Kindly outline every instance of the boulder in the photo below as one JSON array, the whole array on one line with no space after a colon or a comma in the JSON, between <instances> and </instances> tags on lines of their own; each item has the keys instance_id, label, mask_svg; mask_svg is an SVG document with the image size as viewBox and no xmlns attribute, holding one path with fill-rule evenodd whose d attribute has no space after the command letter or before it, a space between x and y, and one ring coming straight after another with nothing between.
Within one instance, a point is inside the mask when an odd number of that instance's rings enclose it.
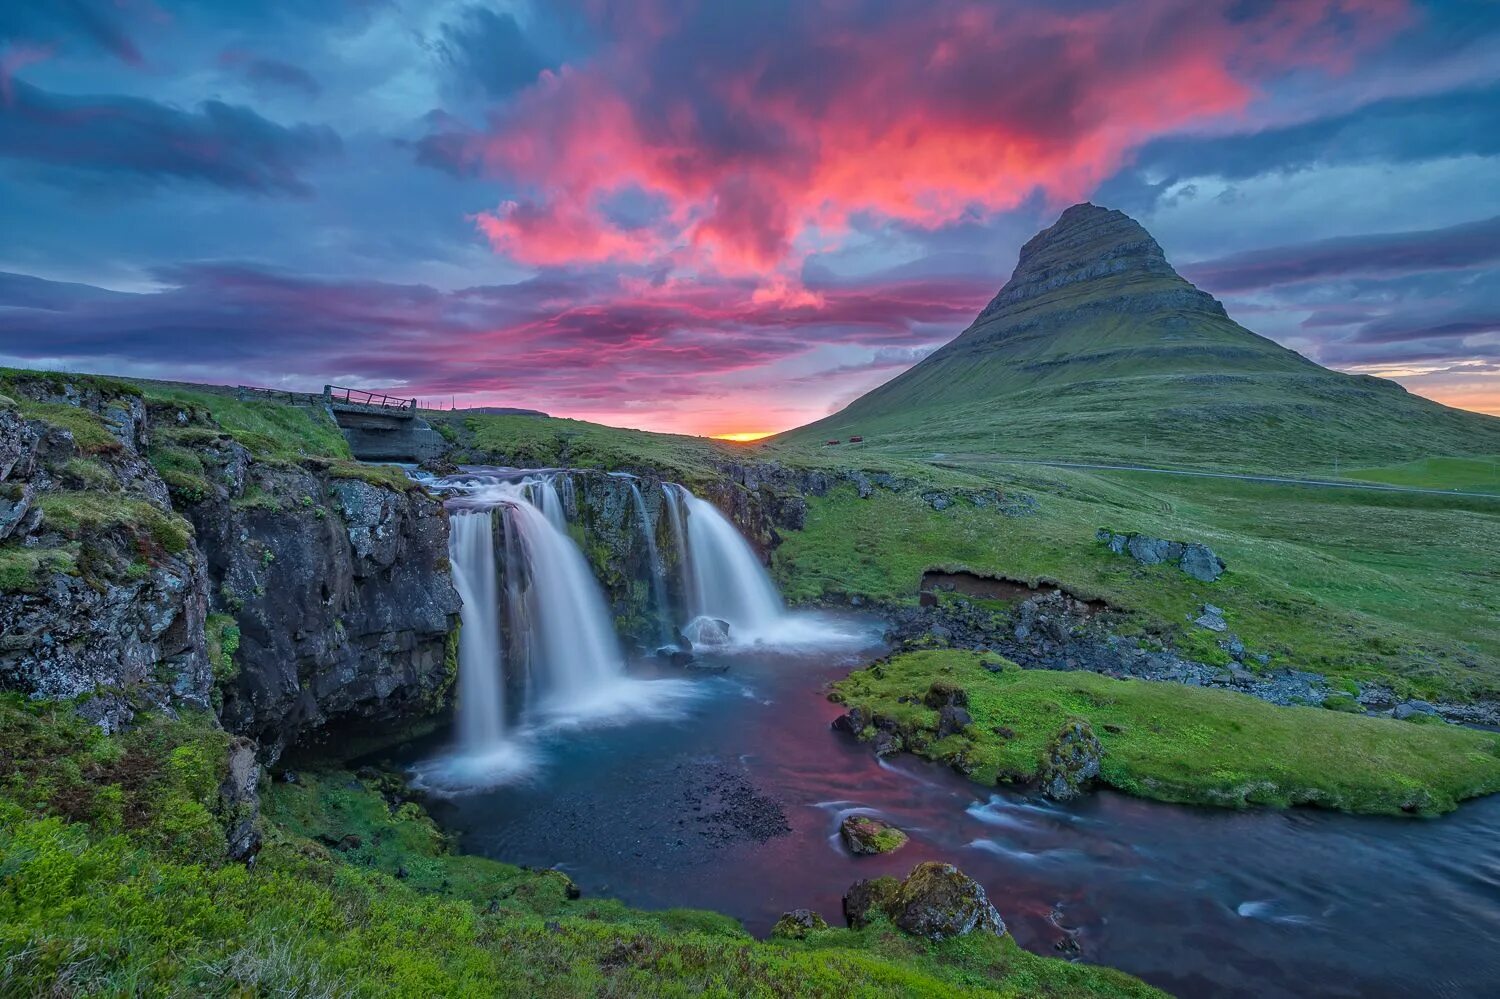
<instances>
[{"instance_id":1,"label":"boulder","mask_svg":"<svg viewBox=\"0 0 1500 999\"><path fill-rule=\"evenodd\" d=\"M1203 604L1200 615L1193 622L1201 627L1220 633L1227 631L1227 623L1224 617L1223 609L1211 604Z\"/></svg>"},{"instance_id":2,"label":"boulder","mask_svg":"<svg viewBox=\"0 0 1500 999\"><path fill-rule=\"evenodd\" d=\"M871 855L889 853L903 847L909 838L903 831L881 819L865 815L851 815L844 819L840 827L841 837L847 848L856 855Z\"/></svg>"},{"instance_id":3,"label":"boulder","mask_svg":"<svg viewBox=\"0 0 1500 999\"><path fill-rule=\"evenodd\" d=\"M777 937L795 939L804 938L809 932L827 929L828 925L821 915L809 909L799 908L783 914L772 928L772 936Z\"/></svg>"},{"instance_id":4,"label":"boulder","mask_svg":"<svg viewBox=\"0 0 1500 999\"><path fill-rule=\"evenodd\" d=\"M932 941L939 941L976 932L1004 935L1006 929L1002 918L989 901L983 886L950 864L927 862L918 865L902 882L888 877L861 881L852 886L844 898L845 916L852 928L861 928L883 914L906 933Z\"/></svg>"},{"instance_id":5,"label":"boulder","mask_svg":"<svg viewBox=\"0 0 1500 999\"><path fill-rule=\"evenodd\" d=\"M967 708L968 702L967 692L961 687L945 681L935 681L923 696L923 702L927 707L938 710L950 705Z\"/></svg>"},{"instance_id":6,"label":"boulder","mask_svg":"<svg viewBox=\"0 0 1500 999\"><path fill-rule=\"evenodd\" d=\"M963 733L973 722L972 717L966 709L953 704L947 704L940 709L936 736L940 739L953 735Z\"/></svg>"},{"instance_id":7,"label":"boulder","mask_svg":"<svg viewBox=\"0 0 1500 999\"><path fill-rule=\"evenodd\" d=\"M1204 582L1214 582L1221 576L1226 567L1224 561L1205 545L1190 542L1184 548L1179 564L1182 571L1191 577Z\"/></svg>"},{"instance_id":8,"label":"boulder","mask_svg":"<svg viewBox=\"0 0 1500 999\"><path fill-rule=\"evenodd\" d=\"M1438 715L1437 708L1430 703L1422 700L1410 700L1396 705L1393 711L1393 718L1400 720L1406 720L1418 715Z\"/></svg>"},{"instance_id":9,"label":"boulder","mask_svg":"<svg viewBox=\"0 0 1500 999\"><path fill-rule=\"evenodd\" d=\"M1099 775L1103 748L1088 722L1080 719L1069 721L1048 743L1038 775L1043 794L1055 800L1069 800L1078 796L1089 782Z\"/></svg>"},{"instance_id":10,"label":"boulder","mask_svg":"<svg viewBox=\"0 0 1500 999\"><path fill-rule=\"evenodd\" d=\"M1209 547L1200 543L1164 539L1138 534L1121 534L1102 527L1096 533L1097 540L1104 542L1112 553L1128 554L1142 565L1176 564L1187 575L1204 582L1215 582L1222 574L1227 565Z\"/></svg>"},{"instance_id":11,"label":"boulder","mask_svg":"<svg viewBox=\"0 0 1500 999\"><path fill-rule=\"evenodd\" d=\"M730 626L728 622L721 619L700 616L689 623L683 630L685 636L693 646L724 646L730 642Z\"/></svg>"},{"instance_id":12,"label":"boulder","mask_svg":"<svg viewBox=\"0 0 1500 999\"><path fill-rule=\"evenodd\" d=\"M843 909L847 924L854 929L863 928L882 915L888 915L888 911L893 905L900 892L901 884L895 877L886 877L861 880L852 885L843 897Z\"/></svg>"}]
</instances>

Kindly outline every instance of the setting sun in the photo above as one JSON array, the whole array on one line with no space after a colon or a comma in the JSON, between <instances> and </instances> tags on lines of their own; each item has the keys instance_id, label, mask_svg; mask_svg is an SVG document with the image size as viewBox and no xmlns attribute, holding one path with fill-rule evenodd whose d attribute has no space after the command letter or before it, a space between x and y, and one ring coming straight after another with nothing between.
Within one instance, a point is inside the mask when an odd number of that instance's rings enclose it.
<instances>
[{"instance_id":1,"label":"setting sun","mask_svg":"<svg viewBox=\"0 0 1500 999\"><path fill-rule=\"evenodd\" d=\"M754 431L750 432L736 432L711 435L711 439L742 443L758 441L773 435L774 432L766 431Z\"/></svg>"}]
</instances>

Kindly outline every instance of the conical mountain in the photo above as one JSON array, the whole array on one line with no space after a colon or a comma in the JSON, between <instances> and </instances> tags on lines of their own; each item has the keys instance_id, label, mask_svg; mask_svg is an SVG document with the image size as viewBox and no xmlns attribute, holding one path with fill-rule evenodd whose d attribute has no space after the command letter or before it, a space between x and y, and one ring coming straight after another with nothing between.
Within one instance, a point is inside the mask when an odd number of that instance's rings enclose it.
<instances>
[{"instance_id":1,"label":"conical mountain","mask_svg":"<svg viewBox=\"0 0 1500 999\"><path fill-rule=\"evenodd\" d=\"M971 452L1018 457L1275 471L1326 472L1342 466L1383 464L1427 456L1500 454L1500 419L1449 408L1410 394L1392 381L1331 371L1237 324L1218 301L1178 275L1151 234L1126 214L1090 204L1074 205L1024 246L1011 278L965 332L909 370L826 419L783 435L786 441L814 444L861 434L869 446L916 455Z\"/></svg>"}]
</instances>

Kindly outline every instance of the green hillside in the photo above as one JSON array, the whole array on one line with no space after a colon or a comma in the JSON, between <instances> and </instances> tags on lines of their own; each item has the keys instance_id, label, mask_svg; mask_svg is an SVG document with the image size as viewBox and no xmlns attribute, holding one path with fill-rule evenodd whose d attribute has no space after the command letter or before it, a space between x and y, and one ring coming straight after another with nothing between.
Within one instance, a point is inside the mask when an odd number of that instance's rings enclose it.
<instances>
[{"instance_id":1,"label":"green hillside","mask_svg":"<svg viewBox=\"0 0 1500 999\"><path fill-rule=\"evenodd\" d=\"M834 415L776 438L778 444L807 447L855 435L865 437L865 448L918 458L941 452L1242 470L1329 474L1335 467L1390 465L1432 456L1488 455L1500 451L1500 419L1450 408L1408 393L1392 381L1329 371L1234 322L1215 299L1180 278L1146 230L1121 212L1079 204L1026 244L1011 280L965 332L917 365Z\"/></svg>"}]
</instances>

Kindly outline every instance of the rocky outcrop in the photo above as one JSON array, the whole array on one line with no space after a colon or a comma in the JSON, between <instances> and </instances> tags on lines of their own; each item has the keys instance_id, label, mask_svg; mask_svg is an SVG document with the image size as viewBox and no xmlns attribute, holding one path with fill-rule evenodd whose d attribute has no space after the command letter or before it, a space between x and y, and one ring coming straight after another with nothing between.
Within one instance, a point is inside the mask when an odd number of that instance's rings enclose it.
<instances>
[{"instance_id":1,"label":"rocky outcrop","mask_svg":"<svg viewBox=\"0 0 1500 999\"><path fill-rule=\"evenodd\" d=\"M1060 591L1051 591L1023 600L1010 612L988 610L960 598L917 608L900 608L892 610L886 640L897 647L916 648L942 646L994 651L1027 668L1092 671L1110 676L1174 682L1239 691L1279 705L1320 705L1334 691L1325 676L1289 667L1270 667L1268 654L1251 652L1237 636L1226 631L1218 642L1231 661L1224 667L1187 658L1139 637L1116 634L1117 614L1101 605L1083 601Z\"/></svg>"},{"instance_id":2,"label":"rocky outcrop","mask_svg":"<svg viewBox=\"0 0 1500 999\"><path fill-rule=\"evenodd\" d=\"M0 408L0 685L47 698L80 698L80 711L110 730L129 723L138 710L218 706L225 727L256 740L268 756L320 726L345 718L388 719L434 709L453 678L449 640L457 620L457 601L447 568L447 523L439 503L396 476L344 462L260 460L198 408L147 404L135 388L112 380L39 373L8 376L2 393L18 401ZM231 823L231 848L243 857L252 856L251 818ZM236 803L254 790L238 770L229 780L243 791ZM209 627L211 612L234 624ZM225 649L224 636L232 631L237 647Z\"/></svg>"},{"instance_id":3,"label":"rocky outcrop","mask_svg":"<svg viewBox=\"0 0 1500 999\"><path fill-rule=\"evenodd\" d=\"M435 711L455 677L450 643L460 605L449 574L446 517L439 501L418 489L340 476L326 469L256 461L234 439L209 435L194 444L211 488L197 502L182 502L205 554L214 610L234 616L240 637L233 674L224 684L221 718L228 729L256 738L269 758L315 729L346 720L387 721Z\"/></svg>"},{"instance_id":4,"label":"rocky outcrop","mask_svg":"<svg viewBox=\"0 0 1500 999\"><path fill-rule=\"evenodd\" d=\"M1004 921L989 900L983 886L950 864L928 862L918 865L902 882L890 877L858 882L844 896L845 915L850 927L861 928L882 914L906 933L936 942L977 932L1003 936L1006 931Z\"/></svg>"},{"instance_id":5,"label":"rocky outcrop","mask_svg":"<svg viewBox=\"0 0 1500 999\"><path fill-rule=\"evenodd\" d=\"M78 379L42 374L8 378L4 390L19 401L0 410L0 686L47 698L80 698L79 711L110 731L129 723L137 710L209 705L212 679L203 631L208 605L205 569L190 526L172 511L166 486L143 454L150 441L145 406L133 389L102 379Z\"/></svg>"},{"instance_id":6,"label":"rocky outcrop","mask_svg":"<svg viewBox=\"0 0 1500 999\"><path fill-rule=\"evenodd\" d=\"M1202 582L1215 582L1227 568L1224 561L1208 547L1200 543L1168 540L1137 534L1120 534L1101 527L1095 536L1116 554L1127 554L1143 565L1176 564L1184 573Z\"/></svg>"}]
</instances>

